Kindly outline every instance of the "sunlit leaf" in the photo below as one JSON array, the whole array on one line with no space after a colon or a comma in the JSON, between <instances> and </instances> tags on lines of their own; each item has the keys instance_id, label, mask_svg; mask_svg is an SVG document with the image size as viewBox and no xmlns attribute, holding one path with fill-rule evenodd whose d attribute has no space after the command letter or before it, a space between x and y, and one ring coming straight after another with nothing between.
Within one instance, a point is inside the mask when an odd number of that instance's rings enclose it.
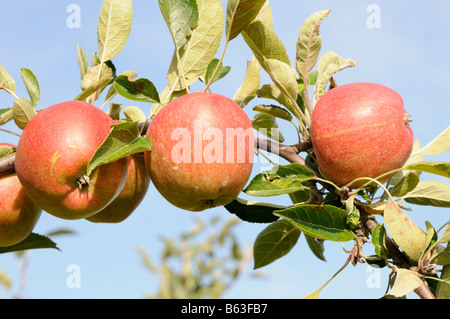
<instances>
[{"instance_id":1,"label":"sunlit leaf","mask_svg":"<svg viewBox=\"0 0 450 319\"><path fill-rule=\"evenodd\" d=\"M314 100L316 103L325 92L328 82L333 75L338 72L344 69L349 67L353 67L356 65L356 61L348 58L346 59L342 58L334 52L328 51L321 56L318 63L318 74L314 91Z\"/></svg>"},{"instance_id":2,"label":"sunlit leaf","mask_svg":"<svg viewBox=\"0 0 450 319\"><path fill-rule=\"evenodd\" d=\"M167 76L169 87L177 91L183 90L188 87L204 74L209 64L213 59L220 45L220 41L222 37L224 21L222 4L220 0L197 0L198 10L198 22L196 26L191 29L190 35L186 42L182 47L178 48L178 54L175 52L172 59Z\"/></svg>"},{"instance_id":3,"label":"sunlit leaf","mask_svg":"<svg viewBox=\"0 0 450 319\"><path fill-rule=\"evenodd\" d=\"M438 181L420 181L414 189L403 196L403 198L406 202L419 205L424 205L440 207L450 207L450 186Z\"/></svg>"},{"instance_id":4,"label":"sunlit leaf","mask_svg":"<svg viewBox=\"0 0 450 319\"><path fill-rule=\"evenodd\" d=\"M256 17L267 0L229 0L227 4L226 17L226 22L225 27L229 40L231 40L238 36Z\"/></svg>"},{"instance_id":5,"label":"sunlit leaf","mask_svg":"<svg viewBox=\"0 0 450 319\"><path fill-rule=\"evenodd\" d=\"M254 269L257 269L267 265L284 256L295 246L301 233L299 230L286 220L281 219L272 223L259 233L255 241L253 249L254 263Z\"/></svg>"},{"instance_id":6,"label":"sunlit leaf","mask_svg":"<svg viewBox=\"0 0 450 319\"><path fill-rule=\"evenodd\" d=\"M413 150L413 154L430 155L434 155L442 153L448 151L450 148L450 127L448 127L428 144L424 147L415 153Z\"/></svg>"},{"instance_id":7,"label":"sunlit leaf","mask_svg":"<svg viewBox=\"0 0 450 319\"><path fill-rule=\"evenodd\" d=\"M38 81L36 77L31 70L25 68L21 68L20 71L21 75L29 96L33 107L36 107L40 99L40 87Z\"/></svg>"},{"instance_id":8,"label":"sunlit leaf","mask_svg":"<svg viewBox=\"0 0 450 319\"><path fill-rule=\"evenodd\" d=\"M283 119L287 121L292 121L292 117L291 113L284 109L275 105L257 105L253 107L253 110L259 112L267 114L272 116L275 117Z\"/></svg>"},{"instance_id":9,"label":"sunlit leaf","mask_svg":"<svg viewBox=\"0 0 450 319\"><path fill-rule=\"evenodd\" d=\"M258 113L251 119L252 127L258 131L261 134L280 143L284 142L284 137L280 131L275 117L271 115L263 113Z\"/></svg>"},{"instance_id":10,"label":"sunlit leaf","mask_svg":"<svg viewBox=\"0 0 450 319\"><path fill-rule=\"evenodd\" d=\"M6 108L4 109L0 109L0 126L7 123L8 122L13 119L13 108Z\"/></svg>"},{"instance_id":11,"label":"sunlit leaf","mask_svg":"<svg viewBox=\"0 0 450 319\"><path fill-rule=\"evenodd\" d=\"M0 67L0 85L4 86L4 87L13 92L17 91L16 90L16 83L9 73L6 70L1 64Z\"/></svg>"},{"instance_id":12,"label":"sunlit leaf","mask_svg":"<svg viewBox=\"0 0 450 319\"><path fill-rule=\"evenodd\" d=\"M134 122L142 123L146 121L146 116L145 114L139 107L135 106L126 106L123 111L125 116L127 120Z\"/></svg>"},{"instance_id":13,"label":"sunlit leaf","mask_svg":"<svg viewBox=\"0 0 450 319\"><path fill-rule=\"evenodd\" d=\"M425 232L421 229L394 203L388 199L388 203L384 211L384 219L386 228L389 233L395 242L412 261L418 261L424 249L426 238Z\"/></svg>"},{"instance_id":14,"label":"sunlit leaf","mask_svg":"<svg viewBox=\"0 0 450 319\"><path fill-rule=\"evenodd\" d=\"M233 100L242 107L245 107L256 95L257 90L259 89L260 81L260 70L261 68L259 63L255 60L250 60L252 61L247 61L247 67L245 76L242 84L238 90L234 95Z\"/></svg>"},{"instance_id":15,"label":"sunlit leaf","mask_svg":"<svg viewBox=\"0 0 450 319\"><path fill-rule=\"evenodd\" d=\"M302 78L306 79L309 73L313 68L317 61L322 45L322 39L319 32L321 23L326 17L329 14L330 10L322 10L314 13L306 19L300 30L300 32L297 40L296 53L296 65L297 71Z\"/></svg>"},{"instance_id":16,"label":"sunlit leaf","mask_svg":"<svg viewBox=\"0 0 450 319\"><path fill-rule=\"evenodd\" d=\"M131 31L133 17L132 0L104 0L100 10L100 13L98 19L97 31L98 51L100 62L104 62L111 59L119 54L125 46Z\"/></svg>"},{"instance_id":17,"label":"sunlit leaf","mask_svg":"<svg viewBox=\"0 0 450 319\"><path fill-rule=\"evenodd\" d=\"M90 67L89 60L87 55L80 45L77 45L77 58L79 67L80 75L80 79L82 80L85 75L88 71Z\"/></svg>"},{"instance_id":18,"label":"sunlit leaf","mask_svg":"<svg viewBox=\"0 0 450 319\"><path fill-rule=\"evenodd\" d=\"M450 178L450 162L427 161L426 161L422 161L422 162L413 163L403 167L402 169L416 170L417 171L425 172L438 175L445 177Z\"/></svg>"},{"instance_id":19,"label":"sunlit leaf","mask_svg":"<svg viewBox=\"0 0 450 319\"><path fill-rule=\"evenodd\" d=\"M219 80L225 76L230 72L231 68L232 67L228 66L224 67L222 63L220 63L219 68L218 65L219 61L218 59L213 59L208 66L205 75L205 83L209 83L217 67L218 67L218 69L218 70L214 76L214 79L212 79L211 83L213 83Z\"/></svg>"},{"instance_id":20,"label":"sunlit leaf","mask_svg":"<svg viewBox=\"0 0 450 319\"><path fill-rule=\"evenodd\" d=\"M170 31L176 47L179 48L183 46L186 42L191 30L197 26L198 20L198 9L196 0L159 0L158 2L162 14Z\"/></svg>"},{"instance_id":21,"label":"sunlit leaf","mask_svg":"<svg viewBox=\"0 0 450 319\"><path fill-rule=\"evenodd\" d=\"M423 282L419 277L416 272L406 269L398 268L394 265L396 273L395 280L392 288L387 295L395 297L400 297L404 296L409 293L421 286Z\"/></svg>"},{"instance_id":22,"label":"sunlit leaf","mask_svg":"<svg viewBox=\"0 0 450 319\"><path fill-rule=\"evenodd\" d=\"M13 115L14 121L16 124L20 129L24 129L26 125L31 119L31 118L37 114L36 110L28 100L24 98L20 98L16 100L15 99L13 106Z\"/></svg>"},{"instance_id":23,"label":"sunlit leaf","mask_svg":"<svg viewBox=\"0 0 450 319\"><path fill-rule=\"evenodd\" d=\"M374 245L376 254L381 257L386 256L387 252L386 243L385 244L386 236L386 231L384 225L385 224L377 224L372 233L372 244Z\"/></svg>"}]
</instances>

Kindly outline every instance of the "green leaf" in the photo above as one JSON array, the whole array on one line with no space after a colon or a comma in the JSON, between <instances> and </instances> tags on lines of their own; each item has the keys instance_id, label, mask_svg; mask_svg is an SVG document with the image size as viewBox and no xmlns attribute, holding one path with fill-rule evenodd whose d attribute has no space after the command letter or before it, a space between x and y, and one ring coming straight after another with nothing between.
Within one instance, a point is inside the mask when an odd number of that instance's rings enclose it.
<instances>
[{"instance_id":1,"label":"green leaf","mask_svg":"<svg viewBox=\"0 0 450 319\"><path fill-rule=\"evenodd\" d=\"M111 59L119 54L125 46L131 31L133 17L132 0L104 0L99 15L97 28L98 54L101 63Z\"/></svg>"},{"instance_id":2,"label":"green leaf","mask_svg":"<svg viewBox=\"0 0 450 319\"><path fill-rule=\"evenodd\" d=\"M35 107L38 103L40 99L40 87L37 79L30 69L22 68L20 71L21 75L29 96L30 97L32 106Z\"/></svg>"},{"instance_id":3,"label":"green leaf","mask_svg":"<svg viewBox=\"0 0 450 319\"><path fill-rule=\"evenodd\" d=\"M205 83L209 83L217 66L219 62L219 59L213 59L208 66L205 75ZM221 62L218 70L214 77L214 78L211 83L213 83L221 79L229 73L232 67L228 66L224 67L222 63Z\"/></svg>"},{"instance_id":4,"label":"green leaf","mask_svg":"<svg viewBox=\"0 0 450 319\"><path fill-rule=\"evenodd\" d=\"M297 191L305 189L306 187L303 183L315 178L315 173L304 166L299 164L294 163L292 164L275 166L269 171L265 171L256 175L250 182L248 186L243 190L247 195L256 196L274 196L291 193Z\"/></svg>"},{"instance_id":5,"label":"green leaf","mask_svg":"<svg viewBox=\"0 0 450 319\"><path fill-rule=\"evenodd\" d=\"M281 61L290 66L290 60L286 50L283 44L271 27L265 24L260 20L255 20L244 30L242 32L242 36L249 47L262 67L267 71L267 66L265 61L271 59Z\"/></svg>"},{"instance_id":6,"label":"green leaf","mask_svg":"<svg viewBox=\"0 0 450 319\"><path fill-rule=\"evenodd\" d=\"M14 146L4 145L0 145L0 158L2 158L8 155L12 154L16 151L16 147Z\"/></svg>"},{"instance_id":7,"label":"green leaf","mask_svg":"<svg viewBox=\"0 0 450 319\"><path fill-rule=\"evenodd\" d=\"M225 26L227 37L231 40L238 36L256 17L267 0L229 0L227 4L226 17L226 22Z\"/></svg>"},{"instance_id":8,"label":"green leaf","mask_svg":"<svg viewBox=\"0 0 450 319\"><path fill-rule=\"evenodd\" d=\"M15 93L16 89L16 83L9 73L6 70L1 64L0 66L0 85L2 85L7 89Z\"/></svg>"},{"instance_id":9,"label":"green leaf","mask_svg":"<svg viewBox=\"0 0 450 319\"><path fill-rule=\"evenodd\" d=\"M109 163L132 154L151 150L151 142L149 138L140 136L139 130L137 127L137 122L126 121L112 126L112 130L94 154L89 163L87 169L87 175L89 176L95 168L101 165Z\"/></svg>"},{"instance_id":10,"label":"green leaf","mask_svg":"<svg viewBox=\"0 0 450 319\"><path fill-rule=\"evenodd\" d=\"M410 172L410 173L405 175L395 186L390 192L393 196L401 197L410 192L416 187L420 180L420 178L419 174L414 172Z\"/></svg>"},{"instance_id":11,"label":"green leaf","mask_svg":"<svg viewBox=\"0 0 450 319\"><path fill-rule=\"evenodd\" d=\"M253 110L259 112L270 115L274 117L280 118L285 120L288 121L292 121L292 117L291 113L290 113L284 109L275 105L257 105L253 107Z\"/></svg>"},{"instance_id":12,"label":"green leaf","mask_svg":"<svg viewBox=\"0 0 450 319\"><path fill-rule=\"evenodd\" d=\"M105 104L108 100L109 102L117 93L117 91L115 89L114 85L111 85L105 97ZM138 75L138 73L134 71L130 70L127 70L120 74L121 75L127 76L130 81L135 79Z\"/></svg>"},{"instance_id":13,"label":"green leaf","mask_svg":"<svg viewBox=\"0 0 450 319\"><path fill-rule=\"evenodd\" d=\"M394 271L396 271L395 281L392 288L387 295L395 297L402 297L416 289L422 285L423 281L421 280L416 272L407 269L397 268L394 264Z\"/></svg>"},{"instance_id":14,"label":"green leaf","mask_svg":"<svg viewBox=\"0 0 450 319\"><path fill-rule=\"evenodd\" d=\"M254 223L270 223L275 221L279 219L277 216L273 215L273 212L284 208L283 206L266 203L262 202L250 201L239 198L237 198L230 203L224 206L230 213L234 214L242 220L247 222Z\"/></svg>"},{"instance_id":15,"label":"green leaf","mask_svg":"<svg viewBox=\"0 0 450 319\"><path fill-rule=\"evenodd\" d=\"M0 109L0 126L5 124L11 120L13 119L13 108L6 108L4 109Z\"/></svg>"},{"instance_id":16,"label":"green leaf","mask_svg":"<svg viewBox=\"0 0 450 319\"><path fill-rule=\"evenodd\" d=\"M242 84L234 95L233 100L243 108L256 96L256 93L259 88L260 82L260 71L261 67L259 63L255 60L250 60L252 61L247 61L247 67L245 76Z\"/></svg>"},{"instance_id":17,"label":"green leaf","mask_svg":"<svg viewBox=\"0 0 450 319\"><path fill-rule=\"evenodd\" d=\"M88 71L90 67L89 60L87 55L80 45L77 45L77 57L80 74L80 79L82 80Z\"/></svg>"},{"instance_id":18,"label":"green leaf","mask_svg":"<svg viewBox=\"0 0 450 319\"><path fill-rule=\"evenodd\" d=\"M13 106L13 115L14 121L19 128L23 130L28 122L30 121L33 116L37 114L36 110L35 109L30 102L24 98L20 98L16 100L15 99Z\"/></svg>"},{"instance_id":19,"label":"green leaf","mask_svg":"<svg viewBox=\"0 0 450 319\"><path fill-rule=\"evenodd\" d=\"M314 13L306 19L300 30L297 42L296 51L296 65L297 71L302 78L306 79L309 73L313 68L317 61L322 45L322 39L319 32L320 26L322 22L331 10L322 10Z\"/></svg>"},{"instance_id":20,"label":"green leaf","mask_svg":"<svg viewBox=\"0 0 450 319\"><path fill-rule=\"evenodd\" d=\"M318 67L318 74L314 91L314 98L315 104L325 92L328 82L333 75L338 72L346 68L356 66L356 61L348 58L348 59L341 58L339 55L332 51L328 51L321 56L319 60Z\"/></svg>"},{"instance_id":21,"label":"green leaf","mask_svg":"<svg viewBox=\"0 0 450 319\"><path fill-rule=\"evenodd\" d=\"M279 130L278 125L274 116L268 114L262 113L258 113L251 119L252 126L255 130L271 139L281 143L284 142L284 138L282 134Z\"/></svg>"},{"instance_id":22,"label":"green leaf","mask_svg":"<svg viewBox=\"0 0 450 319\"><path fill-rule=\"evenodd\" d=\"M307 242L308 246L314 255L319 259L323 261L327 261L326 260L324 253L325 248L324 245L324 241L323 239L315 238L307 234L305 234L305 238Z\"/></svg>"},{"instance_id":23,"label":"green leaf","mask_svg":"<svg viewBox=\"0 0 450 319\"><path fill-rule=\"evenodd\" d=\"M49 238L45 236L36 233L32 233L22 241L14 245L6 247L0 247L0 253L7 253L16 251L20 251L32 249L50 248L59 249L55 243Z\"/></svg>"},{"instance_id":24,"label":"green leaf","mask_svg":"<svg viewBox=\"0 0 450 319\"><path fill-rule=\"evenodd\" d=\"M398 206L389 199L383 214L384 219L387 230L395 242L411 261L417 262L422 254L426 240L426 235L423 230L418 227Z\"/></svg>"},{"instance_id":25,"label":"green leaf","mask_svg":"<svg viewBox=\"0 0 450 319\"><path fill-rule=\"evenodd\" d=\"M425 172L438 175L445 177L450 178L450 164L449 162L427 161L423 161L421 162L413 163L403 167L402 169L416 170L417 171Z\"/></svg>"},{"instance_id":26,"label":"green leaf","mask_svg":"<svg viewBox=\"0 0 450 319\"><path fill-rule=\"evenodd\" d=\"M147 119L145 114L141 109L136 106L128 106L124 108L124 114L127 120L134 122L142 123L146 122Z\"/></svg>"},{"instance_id":27,"label":"green leaf","mask_svg":"<svg viewBox=\"0 0 450 319\"><path fill-rule=\"evenodd\" d=\"M113 79L113 77L108 77L110 78L102 78L93 82L82 92L74 99L76 100L83 101L87 100L90 96L94 95L93 98L95 100L98 98L101 93L105 88Z\"/></svg>"},{"instance_id":28,"label":"green leaf","mask_svg":"<svg viewBox=\"0 0 450 319\"><path fill-rule=\"evenodd\" d=\"M267 265L284 256L294 247L297 242L301 232L290 223L287 221L282 219L272 223L259 233L255 241L253 249L254 263L254 269L257 269Z\"/></svg>"},{"instance_id":29,"label":"green leaf","mask_svg":"<svg viewBox=\"0 0 450 319\"><path fill-rule=\"evenodd\" d=\"M287 94L293 100L297 100L298 91L298 87L296 77L294 71L290 65L278 60L272 59L266 59L266 70L269 74L274 83L281 89L283 93ZM294 108L291 112L295 112Z\"/></svg>"},{"instance_id":30,"label":"green leaf","mask_svg":"<svg viewBox=\"0 0 450 319\"><path fill-rule=\"evenodd\" d=\"M159 0L158 2L162 14L165 20L174 41L176 48L181 48L185 44L190 33L198 24L198 9L196 0Z\"/></svg>"},{"instance_id":31,"label":"green leaf","mask_svg":"<svg viewBox=\"0 0 450 319\"><path fill-rule=\"evenodd\" d=\"M186 89L200 77L204 75L209 64L213 59L220 45L220 41L222 37L224 20L222 4L220 0L197 0L198 10L198 23L191 31L186 43L181 47L176 49L171 62L167 76L167 78L170 88L174 88L174 91L180 91Z\"/></svg>"},{"instance_id":32,"label":"green leaf","mask_svg":"<svg viewBox=\"0 0 450 319\"><path fill-rule=\"evenodd\" d=\"M125 75L119 75L115 80L113 85L118 94L128 99L136 101L151 103L159 103L160 101L159 95L154 85L150 80L143 78L138 79L134 81Z\"/></svg>"},{"instance_id":33,"label":"green leaf","mask_svg":"<svg viewBox=\"0 0 450 319\"><path fill-rule=\"evenodd\" d=\"M293 109L293 105L292 103L287 96L287 95L282 92L276 85L272 84L266 84L261 87L257 92L257 96L261 98L265 98L274 100L284 106L293 113L292 111Z\"/></svg>"},{"instance_id":34,"label":"green leaf","mask_svg":"<svg viewBox=\"0 0 450 319\"><path fill-rule=\"evenodd\" d=\"M384 224L377 224L372 233L372 244L373 244L375 248L375 252L378 256L382 257L386 256L387 252L386 243L385 244L386 236L386 230L384 226Z\"/></svg>"},{"instance_id":35,"label":"green leaf","mask_svg":"<svg viewBox=\"0 0 450 319\"><path fill-rule=\"evenodd\" d=\"M450 187L442 182L436 181L420 181L414 189L402 197L407 202L412 204L432 206L439 207L450 207Z\"/></svg>"},{"instance_id":36,"label":"green leaf","mask_svg":"<svg viewBox=\"0 0 450 319\"><path fill-rule=\"evenodd\" d=\"M441 299L449 299L450 297L450 265L447 265L442 268L441 276L440 279L444 281L438 281L436 292L436 298Z\"/></svg>"},{"instance_id":37,"label":"green leaf","mask_svg":"<svg viewBox=\"0 0 450 319\"><path fill-rule=\"evenodd\" d=\"M284 210L276 212L274 214L289 221L296 227L303 232L315 238L320 238L326 240L345 242L354 239L355 235L349 230L346 223L347 215L347 211L331 205L319 205L305 204L288 208Z\"/></svg>"}]
</instances>

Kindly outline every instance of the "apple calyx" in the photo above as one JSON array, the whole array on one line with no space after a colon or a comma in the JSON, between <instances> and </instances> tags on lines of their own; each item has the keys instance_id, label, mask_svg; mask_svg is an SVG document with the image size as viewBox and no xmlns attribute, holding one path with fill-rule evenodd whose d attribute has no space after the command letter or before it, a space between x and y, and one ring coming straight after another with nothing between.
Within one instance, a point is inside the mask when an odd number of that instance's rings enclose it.
<instances>
[{"instance_id":1,"label":"apple calyx","mask_svg":"<svg viewBox=\"0 0 450 319\"><path fill-rule=\"evenodd\" d=\"M411 116L411 115L407 113L406 114L405 112L404 117L403 119L405 126L409 124L408 123L412 122L411 118L410 120Z\"/></svg>"},{"instance_id":2,"label":"apple calyx","mask_svg":"<svg viewBox=\"0 0 450 319\"><path fill-rule=\"evenodd\" d=\"M88 187L89 185L90 179L88 175L83 174L80 178L78 178L76 182L79 190L82 190Z\"/></svg>"}]
</instances>

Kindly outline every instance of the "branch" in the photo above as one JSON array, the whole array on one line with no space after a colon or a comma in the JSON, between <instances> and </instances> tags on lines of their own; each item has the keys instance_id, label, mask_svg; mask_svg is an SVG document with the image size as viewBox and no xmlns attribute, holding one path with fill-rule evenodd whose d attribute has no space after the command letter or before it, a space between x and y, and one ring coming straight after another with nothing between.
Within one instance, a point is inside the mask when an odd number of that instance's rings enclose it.
<instances>
[{"instance_id":1,"label":"branch","mask_svg":"<svg viewBox=\"0 0 450 319\"><path fill-rule=\"evenodd\" d=\"M15 162L15 157L16 153L14 153L1 158L0 159L0 176L5 175L11 173L13 173L15 170L14 166Z\"/></svg>"},{"instance_id":2,"label":"branch","mask_svg":"<svg viewBox=\"0 0 450 319\"><path fill-rule=\"evenodd\" d=\"M301 152L309 150L313 145L308 141L301 141L294 145L290 146L277 143L266 139L256 138L255 143L256 148L270 152L279 156L292 163L298 163L307 167L315 172L318 177L322 177L320 173L300 156L297 154ZM362 206L355 203L360 213L361 229L359 229L358 238L358 243L355 245L357 250L353 249L350 257L353 258L353 262L359 261L359 253L362 249L362 245L366 242L364 232L365 227L371 234L378 223L372 215L366 212ZM418 271L403 254L398 247L390 237L386 236L386 247L388 251L388 255L397 267ZM425 283L414 291L423 299L434 299L436 298ZM323 186L340 197L343 195L334 188L330 188L325 182Z\"/></svg>"}]
</instances>

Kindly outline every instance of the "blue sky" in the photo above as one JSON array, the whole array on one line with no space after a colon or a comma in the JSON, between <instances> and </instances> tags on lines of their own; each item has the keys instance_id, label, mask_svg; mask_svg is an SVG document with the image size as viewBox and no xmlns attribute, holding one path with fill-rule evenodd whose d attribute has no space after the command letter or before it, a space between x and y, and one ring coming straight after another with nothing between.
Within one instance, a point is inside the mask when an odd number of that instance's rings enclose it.
<instances>
[{"instance_id":1,"label":"blue sky","mask_svg":"<svg viewBox=\"0 0 450 319\"><path fill-rule=\"evenodd\" d=\"M343 57L357 59L357 67L341 71L336 77L338 84L357 82L376 82L391 87L403 97L406 111L412 115L412 128L416 137L425 145L446 128L450 121L450 92L448 83L450 39L448 33L450 29L450 3L446 1L363 1L359 0L335 1L304 1L278 0L271 2L275 29L293 61L298 33L304 20L315 11L331 8L331 14L322 22L321 31L323 42L322 53L332 49ZM222 207L199 213L185 212L168 204L151 185L145 199L131 217L121 224L94 224L84 220L68 221L59 219L44 213L34 231L43 234L58 228L72 228L78 235L54 238L62 252L54 250L32 250L26 281L25 298L141 298L145 293L156 292L158 282L142 265L137 247L145 247L153 258L158 258L162 246L158 236L175 237L193 225L193 215L203 218L218 216L224 220L232 216ZM32 70L39 80L42 98L37 109L75 98L80 92L80 83L75 46L81 45L89 56L97 50L96 33L97 19L101 1L0 1L2 32L0 62L16 80L18 96L26 96L26 91L20 80L20 68L24 67ZM261 270L266 276L265 280L251 278L252 262L241 278L224 296L229 298L300 298L316 289L336 272L348 257L338 243L326 242L326 263L314 258L302 235L298 243L288 255ZM119 73L126 70L136 70L141 77L149 78L160 91L167 85L165 77L173 51L173 44L156 1L134 1L134 20L131 34L125 48L113 61ZM386 290L388 271L383 269L377 274L365 264L349 266L321 292L322 298L379 298ZM211 87L214 92L232 97L242 82L246 63L253 56L240 36L230 43L223 64L233 67L229 75ZM410 216L420 227L427 219L437 228L448 220L448 209L414 206ZM0 268L6 271L13 280L13 292L18 290L19 271L16 258L12 254L0 255ZM242 245L251 244L265 225L242 223L235 229ZM81 272L81 288L70 288L66 285L67 267L72 264L78 265ZM81 28L67 28L66 20L70 14L66 10L70 4L77 4L81 10ZM376 4L380 10L380 28L370 28L366 22L371 13L366 10L370 4ZM12 106L13 98L0 91L0 108ZM118 98L114 101L128 105L140 105L147 113L150 106ZM16 137L0 131L1 141L17 143ZM295 133L284 127L288 142L295 143ZM449 161L448 152L429 159ZM286 196L269 200L281 204L290 202ZM380 275L377 287L369 288L368 282ZM8 297L6 291L0 287L0 297ZM11 123L5 127L20 133ZM252 117L251 104L246 109Z\"/></svg>"}]
</instances>

